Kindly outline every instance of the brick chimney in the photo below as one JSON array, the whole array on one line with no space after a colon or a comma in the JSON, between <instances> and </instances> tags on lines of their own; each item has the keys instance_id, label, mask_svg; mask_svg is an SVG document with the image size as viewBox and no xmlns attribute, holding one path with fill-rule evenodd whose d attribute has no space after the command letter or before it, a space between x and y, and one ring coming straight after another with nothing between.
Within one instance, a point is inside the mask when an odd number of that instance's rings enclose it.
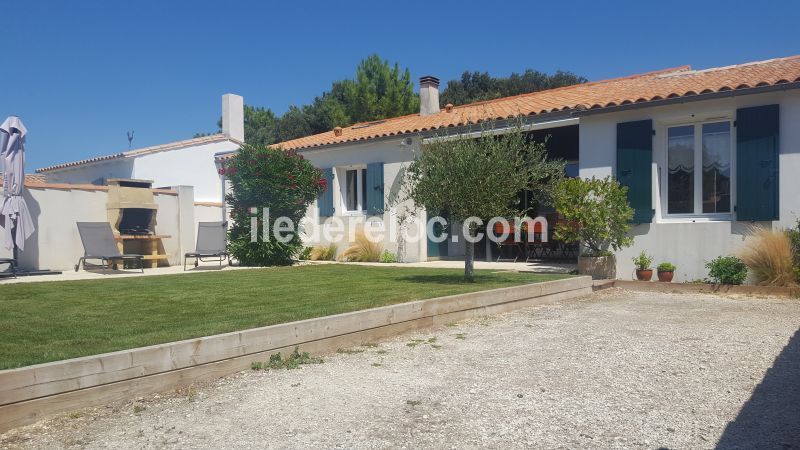
<instances>
[{"instance_id":1,"label":"brick chimney","mask_svg":"<svg viewBox=\"0 0 800 450\"><path fill-rule=\"evenodd\" d=\"M424 76L419 79L420 87L420 116L426 116L440 112L439 101L439 79L432 76Z\"/></svg>"},{"instance_id":2,"label":"brick chimney","mask_svg":"<svg viewBox=\"0 0 800 450\"><path fill-rule=\"evenodd\" d=\"M239 141L244 142L244 110L243 97L235 94L228 93L222 96L222 133L228 137Z\"/></svg>"}]
</instances>

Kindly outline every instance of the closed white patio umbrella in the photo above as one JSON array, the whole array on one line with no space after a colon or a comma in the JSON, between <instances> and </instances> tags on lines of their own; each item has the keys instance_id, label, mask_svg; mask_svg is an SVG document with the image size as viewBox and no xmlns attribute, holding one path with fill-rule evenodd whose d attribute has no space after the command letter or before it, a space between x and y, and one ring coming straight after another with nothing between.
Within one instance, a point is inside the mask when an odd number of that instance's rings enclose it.
<instances>
[{"instance_id":1,"label":"closed white patio umbrella","mask_svg":"<svg viewBox=\"0 0 800 450\"><path fill-rule=\"evenodd\" d=\"M35 230L33 222L25 201L22 195L24 187L25 140L27 131L20 119L15 116L9 116L0 127L0 170L3 174L3 197L0 206L0 225L3 229L4 244L7 249L14 249L16 259L16 249L24 250L25 240L31 236Z\"/></svg>"}]
</instances>

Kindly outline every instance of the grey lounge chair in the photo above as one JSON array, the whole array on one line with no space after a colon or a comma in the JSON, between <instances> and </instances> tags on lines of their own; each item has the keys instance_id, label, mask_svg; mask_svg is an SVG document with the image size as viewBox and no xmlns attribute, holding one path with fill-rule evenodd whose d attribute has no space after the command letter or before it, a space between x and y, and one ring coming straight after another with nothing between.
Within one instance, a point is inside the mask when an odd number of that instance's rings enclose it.
<instances>
[{"instance_id":1,"label":"grey lounge chair","mask_svg":"<svg viewBox=\"0 0 800 450\"><path fill-rule=\"evenodd\" d=\"M0 258L0 265L6 264L9 266L7 270L0 272L0 276L8 276L10 273L12 278L16 278L17 270L17 263L15 259L11 258Z\"/></svg>"},{"instance_id":2,"label":"grey lounge chair","mask_svg":"<svg viewBox=\"0 0 800 450\"><path fill-rule=\"evenodd\" d=\"M197 240L196 250L185 254L184 261L184 272L186 269L188 258L194 258L194 266L197 267L199 262L219 262L220 268L227 258L229 263L229 255L226 248L226 234L227 222L199 222Z\"/></svg>"},{"instance_id":3,"label":"grey lounge chair","mask_svg":"<svg viewBox=\"0 0 800 450\"><path fill-rule=\"evenodd\" d=\"M144 260L143 255L121 254L116 243L111 226L108 222L76 222L85 253L79 260L75 267L76 273L79 269L82 262L86 269L86 260L100 260L104 268L117 261L138 261L141 272L144 273Z\"/></svg>"}]
</instances>

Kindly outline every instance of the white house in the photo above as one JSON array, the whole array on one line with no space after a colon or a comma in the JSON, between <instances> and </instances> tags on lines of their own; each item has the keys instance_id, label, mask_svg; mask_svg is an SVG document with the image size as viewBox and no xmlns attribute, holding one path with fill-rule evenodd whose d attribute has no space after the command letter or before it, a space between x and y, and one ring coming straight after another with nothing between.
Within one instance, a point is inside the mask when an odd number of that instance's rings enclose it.
<instances>
[{"instance_id":1,"label":"white house","mask_svg":"<svg viewBox=\"0 0 800 450\"><path fill-rule=\"evenodd\" d=\"M657 262L668 261L677 265L677 282L706 277L705 261L734 252L747 239L750 224L781 228L794 226L800 213L800 126L800 56L737 65L698 70L686 66L460 106L439 107L437 78L423 77L420 81L421 110L419 114L360 124L282 143L282 148L297 151L326 173L330 188L307 213L308 222L325 228L334 216L369 225L388 227L405 205L396 205L390 200L397 195L401 171L432 136L466 130L486 120L504 121L521 115L536 140L551 134L547 150L568 161L568 174L583 177L612 175L629 188L629 201L635 210L634 245L617 254L617 277L630 279L633 269L631 257L642 249L655 256ZM434 244L423 239L405 249L405 260L413 261L463 255L460 243ZM424 233L426 216L424 212L410 225L413 233ZM489 244L477 254L489 260L495 256ZM235 153L221 151L216 157L218 165ZM391 250L397 249L387 233L385 245ZM325 243L324 236L307 244Z\"/></svg>"},{"instance_id":2,"label":"white house","mask_svg":"<svg viewBox=\"0 0 800 450\"><path fill-rule=\"evenodd\" d=\"M36 230L18 256L19 267L28 270L48 269L57 270L71 270L84 251L75 224L80 221L112 221L109 202L112 196L107 181L113 179L153 180L152 203L158 212L151 231L154 235L163 236L158 245L158 265L179 264L184 253L195 249L195 233L197 222L224 220L223 190L214 161L214 154L238 150L244 139L243 100L239 95L227 94L222 97L223 133L143 148L37 169L37 175L26 175L24 194L35 223ZM11 251L0 247L0 257L11 257Z\"/></svg>"},{"instance_id":3,"label":"white house","mask_svg":"<svg viewBox=\"0 0 800 450\"><path fill-rule=\"evenodd\" d=\"M221 204L224 194L214 161L215 154L237 150L244 141L243 97L232 94L225 94L222 98L222 133L101 156L73 162L64 163L37 169L37 173L45 176L48 183L82 184L105 185L106 180L114 178L129 178L153 180L156 187L181 185L194 187L195 200L199 203Z\"/></svg>"}]
</instances>

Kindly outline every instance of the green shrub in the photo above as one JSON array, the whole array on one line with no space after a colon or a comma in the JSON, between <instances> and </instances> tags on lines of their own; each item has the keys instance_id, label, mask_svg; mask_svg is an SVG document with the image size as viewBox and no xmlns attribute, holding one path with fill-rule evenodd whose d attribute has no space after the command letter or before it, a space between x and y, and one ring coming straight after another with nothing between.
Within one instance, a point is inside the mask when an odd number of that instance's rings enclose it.
<instances>
[{"instance_id":1,"label":"green shrub","mask_svg":"<svg viewBox=\"0 0 800 450\"><path fill-rule=\"evenodd\" d=\"M310 260L312 249L312 247L304 247L301 252L297 255L299 260L303 260L305 261Z\"/></svg>"},{"instance_id":2,"label":"green shrub","mask_svg":"<svg viewBox=\"0 0 800 450\"><path fill-rule=\"evenodd\" d=\"M676 266L674 264L667 262L662 262L664 263L660 263L657 267L657 271L660 272L673 272L676 270Z\"/></svg>"},{"instance_id":3,"label":"green shrub","mask_svg":"<svg viewBox=\"0 0 800 450\"><path fill-rule=\"evenodd\" d=\"M632 245L633 239L627 235L634 212L627 202L627 189L610 177L600 179L594 178L589 179L575 178L562 180L557 186L554 195L555 208L563 219L556 226L554 237L558 240L570 243L580 243L583 247L582 254L586 256L610 256L610 249L616 250Z\"/></svg>"},{"instance_id":4,"label":"green shrub","mask_svg":"<svg viewBox=\"0 0 800 450\"><path fill-rule=\"evenodd\" d=\"M643 250L637 257L631 258L637 270L645 270L650 269L653 261L653 257L645 253Z\"/></svg>"},{"instance_id":5,"label":"green shrub","mask_svg":"<svg viewBox=\"0 0 800 450\"><path fill-rule=\"evenodd\" d=\"M398 262L396 254L387 250L384 250L381 254L380 258L380 262L385 263L394 263Z\"/></svg>"},{"instance_id":6,"label":"green shrub","mask_svg":"<svg viewBox=\"0 0 800 450\"><path fill-rule=\"evenodd\" d=\"M720 256L711 261L706 263L706 266L709 270L709 275L714 283L725 284L739 285L743 283L747 276L747 268L742 260L734 256Z\"/></svg>"},{"instance_id":7,"label":"green shrub","mask_svg":"<svg viewBox=\"0 0 800 450\"><path fill-rule=\"evenodd\" d=\"M285 265L293 263L293 258L301 252L302 244L297 232L292 233L289 241L285 243L277 241L271 232L266 236L262 236L263 224L261 208L269 207L269 220L286 217L292 220L296 226L305 215L307 208L327 187L321 171L295 152L264 146L243 145L236 156L229 158L219 172L231 182L231 191L226 197L226 202L231 205L232 226L230 227L228 249L232 256L241 264L247 266ZM258 238L251 243L251 218L257 215ZM251 212L251 208L257 208L257 214Z\"/></svg>"},{"instance_id":8,"label":"green shrub","mask_svg":"<svg viewBox=\"0 0 800 450\"><path fill-rule=\"evenodd\" d=\"M786 230L787 235L789 239L792 251L794 271L795 275L795 279L800 283L800 219L798 219L795 228L790 229Z\"/></svg>"}]
</instances>

